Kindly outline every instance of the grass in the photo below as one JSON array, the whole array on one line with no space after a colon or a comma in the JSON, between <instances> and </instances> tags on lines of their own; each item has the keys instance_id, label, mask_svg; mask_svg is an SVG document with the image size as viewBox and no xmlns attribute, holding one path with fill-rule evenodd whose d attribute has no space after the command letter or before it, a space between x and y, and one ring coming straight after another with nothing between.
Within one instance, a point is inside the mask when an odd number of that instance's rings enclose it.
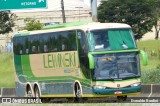
<instances>
[{"instance_id":1,"label":"grass","mask_svg":"<svg viewBox=\"0 0 160 106\"><path fill-rule=\"evenodd\" d=\"M156 68L160 63L160 48L159 43L160 45L160 40L149 40L147 41L138 41L137 44L139 49L142 50L146 51L148 56L148 65L146 66L141 65L142 71L145 70L151 70ZM151 57L151 53L152 51L152 55ZM154 54L153 52L154 50Z\"/></svg>"},{"instance_id":2,"label":"grass","mask_svg":"<svg viewBox=\"0 0 160 106\"><path fill-rule=\"evenodd\" d=\"M3 54L0 54L0 88L10 88L15 87L14 71L13 62L13 58L12 54L5 53L1 53Z\"/></svg>"},{"instance_id":3,"label":"grass","mask_svg":"<svg viewBox=\"0 0 160 106\"><path fill-rule=\"evenodd\" d=\"M141 71L142 77L141 75L142 83L145 84L149 84L153 83L155 84L160 83L160 61L159 57L160 53L159 54L160 46L157 46L160 44L160 40L151 40L147 41L138 41L137 44L139 49L144 50L147 52L148 56L148 64L147 66L143 66L141 62ZM13 58L12 54L2 53L0 55L0 88L8 88L15 87L14 71L13 62ZM153 56L151 56L151 51L155 50L155 55Z\"/></svg>"},{"instance_id":4,"label":"grass","mask_svg":"<svg viewBox=\"0 0 160 106\"><path fill-rule=\"evenodd\" d=\"M160 76L159 78L160 74L160 69L152 69L152 70L144 72L142 72L141 79L142 83L145 84L159 84L160 82Z\"/></svg>"},{"instance_id":5,"label":"grass","mask_svg":"<svg viewBox=\"0 0 160 106\"><path fill-rule=\"evenodd\" d=\"M150 40L146 41L138 41L137 44L139 49L142 50L146 51L146 52L148 56L148 64L147 66L143 66L141 62L141 72L142 76L141 74L142 83L145 84L159 84L160 82L160 76L159 78L160 74L160 48L159 43L160 45L160 40Z\"/></svg>"}]
</instances>

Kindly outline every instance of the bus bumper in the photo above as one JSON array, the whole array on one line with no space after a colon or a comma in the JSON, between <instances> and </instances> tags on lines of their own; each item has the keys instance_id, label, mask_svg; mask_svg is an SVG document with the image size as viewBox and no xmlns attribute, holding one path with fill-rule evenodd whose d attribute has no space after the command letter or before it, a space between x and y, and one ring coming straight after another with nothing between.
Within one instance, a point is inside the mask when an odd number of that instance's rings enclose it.
<instances>
[{"instance_id":1,"label":"bus bumper","mask_svg":"<svg viewBox=\"0 0 160 106\"><path fill-rule=\"evenodd\" d=\"M107 95L105 94L109 95L120 94L126 94L140 92L141 90L141 86L132 86L134 87L130 87L118 88L107 88L103 89L101 88L97 88L93 87L92 89L95 94L99 94L104 95L102 94Z\"/></svg>"}]
</instances>

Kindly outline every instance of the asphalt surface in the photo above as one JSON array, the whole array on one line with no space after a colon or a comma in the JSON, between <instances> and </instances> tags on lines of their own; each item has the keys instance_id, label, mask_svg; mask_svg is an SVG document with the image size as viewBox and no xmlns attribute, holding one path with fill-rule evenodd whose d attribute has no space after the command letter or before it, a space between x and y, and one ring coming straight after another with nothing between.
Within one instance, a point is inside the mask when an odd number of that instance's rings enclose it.
<instances>
[{"instance_id":1,"label":"asphalt surface","mask_svg":"<svg viewBox=\"0 0 160 106\"><path fill-rule=\"evenodd\" d=\"M141 94L139 95L135 95L132 97L160 97L160 85L152 84L148 85L142 85L141 92ZM0 88L0 97L15 97L15 88Z\"/></svg>"},{"instance_id":2,"label":"asphalt surface","mask_svg":"<svg viewBox=\"0 0 160 106\"><path fill-rule=\"evenodd\" d=\"M160 85L152 84L148 85L142 85L141 92L142 93L138 95L134 95L128 96L129 97L127 99L129 103L133 97L133 99L137 99L141 100L139 99L143 99L145 100L149 98L152 99L156 100L157 99L158 97L158 104L159 102L160 104L160 98L159 99L158 96L159 98L160 96ZM16 97L15 94L15 88L0 88L0 96L1 98L6 97ZM106 102L104 103L109 102L113 102L111 103L116 102L117 102L116 100L118 99L115 97L110 97L108 98L102 99L96 98L96 100L94 99L95 100L90 99L88 100L91 100L92 103L96 102L97 104L97 100L99 103L103 102L101 103ZM56 99L49 101L52 102L62 101L63 103L67 101L67 100L63 98L61 99ZM154 100L153 104L155 102ZM88 101L87 102L88 104Z\"/></svg>"}]
</instances>

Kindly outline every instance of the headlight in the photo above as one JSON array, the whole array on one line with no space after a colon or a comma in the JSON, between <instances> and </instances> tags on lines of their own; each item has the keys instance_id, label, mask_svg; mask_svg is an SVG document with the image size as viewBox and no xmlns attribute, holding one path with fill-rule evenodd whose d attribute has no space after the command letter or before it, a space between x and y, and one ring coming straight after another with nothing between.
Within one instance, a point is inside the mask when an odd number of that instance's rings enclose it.
<instances>
[{"instance_id":1,"label":"headlight","mask_svg":"<svg viewBox=\"0 0 160 106\"><path fill-rule=\"evenodd\" d=\"M101 86L94 86L94 89L105 89L107 87Z\"/></svg>"},{"instance_id":2,"label":"headlight","mask_svg":"<svg viewBox=\"0 0 160 106\"><path fill-rule=\"evenodd\" d=\"M139 82L137 83L135 83L129 86L133 87L138 86L142 83Z\"/></svg>"}]
</instances>

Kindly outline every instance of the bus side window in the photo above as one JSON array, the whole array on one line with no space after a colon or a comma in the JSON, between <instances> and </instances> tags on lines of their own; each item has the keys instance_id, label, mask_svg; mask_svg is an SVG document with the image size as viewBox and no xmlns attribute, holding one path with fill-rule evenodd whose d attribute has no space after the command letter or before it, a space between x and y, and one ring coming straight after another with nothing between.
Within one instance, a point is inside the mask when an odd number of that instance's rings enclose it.
<instances>
[{"instance_id":1,"label":"bus side window","mask_svg":"<svg viewBox=\"0 0 160 106\"><path fill-rule=\"evenodd\" d=\"M32 53L37 53L37 49L36 46L32 46Z\"/></svg>"},{"instance_id":2,"label":"bus side window","mask_svg":"<svg viewBox=\"0 0 160 106\"><path fill-rule=\"evenodd\" d=\"M29 52L29 49L27 47L26 49L26 54L30 53Z\"/></svg>"},{"instance_id":3,"label":"bus side window","mask_svg":"<svg viewBox=\"0 0 160 106\"><path fill-rule=\"evenodd\" d=\"M18 55L22 55L25 54L25 49L26 45L25 47L25 41L26 37L18 37L16 38L18 43L16 45L17 49L17 53Z\"/></svg>"},{"instance_id":4,"label":"bus side window","mask_svg":"<svg viewBox=\"0 0 160 106\"><path fill-rule=\"evenodd\" d=\"M67 36L67 49L70 51L75 51L77 49L76 38L76 31L75 30L73 31L68 31Z\"/></svg>"},{"instance_id":5,"label":"bus side window","mask_svg":"<svg viewBox=\"0 0 160 106\"><path fill-rule=\"evenodd\" d=\"M39 35L33 35L29 37L29 44L28 42L29 46L29 53L31 54L34 53L32 54L38 53L38 47L40 44L39 39Z\"/></svg>"},{"instance_id":6,"label":"bus side window","mask_svg":"<svg viewBox=\"0 0 160 106\"><path fill-rule=\"evenodd\" d=\"M44 45L44 52L48 52L48 50L47 45Z\"/></svg>"},{"instance_id":7,"label":"bus side window","mask_svg":"<svg viewBox=\"0 0 160 106\"><path fill-rule=\"evenodd\" d=\"M69 47L68 42L68 31L64 31L62 32L58 32L58 40L59 42L58 43L59 51L67 51L68 49L68 45Z\"/></svg>"},{"instance_id":8,"label":"bus side window","mask_svg":"<svg viewBox=\"0 0 160 106\"><path fill-rule=\"evenodd\" d=\"M21 49L19 53L20 54L22 54L23 53Z\"/></svg>"},{"instance_id":9,"label":"bus side window","mask_svg":"<svg viewBox=\"0 0 160 106\"><path fill-rule=\"evenodd\" d=\"M80 48L78 48L81 54L82 52L82 54L85 53L87 50L87 46L85 38L84 32L80 31L78 31L78 42L79 40L78 44L79 46L78 47Z\"/></svg>"},{"instance_id":10,"label":"bus side window","mask_svg":"<svg viewBox=\"0 0 160 106\"><path fill-rule=\"evenodd\" d=\"M78 49L79 53L80 63L84 65L87 69L89 68L88 63L88 56L87 52L88 48L86 41L85 33L82 31L78 31Z\"/></svg>"},{"instance_id":11,"label":"bus side window","mask_svg":"<svg viewBox=\"0 0 160 106\"><path fill-rule=\"evenodd\" d=\"M65 51L66 49L66 45L64 44L62 44L62 51Z\"/></svg>"},{"instance_id":12,"label":"bus side window","mask_svg":"<svg viewBox=\"0 0 160 106\"><path fill-rule=\"evenodd\" d=\"M13 39L14 44L13 42L13 50L14 54L18 54L17 51L17 38L15 36Z\"/></svg>"},{"instance_id":13,"label":"bus side window","mask_svg":"<svg viewBox=\"0 0 160 106\"><path fill-rule=\"evenodd\" d=\"M57 37L57 33L55 32L51 33L49 35L49 47L48 48L50 52L56 52L57 50L57 41L58 43Z\"/></svg>"}]
</instances>

